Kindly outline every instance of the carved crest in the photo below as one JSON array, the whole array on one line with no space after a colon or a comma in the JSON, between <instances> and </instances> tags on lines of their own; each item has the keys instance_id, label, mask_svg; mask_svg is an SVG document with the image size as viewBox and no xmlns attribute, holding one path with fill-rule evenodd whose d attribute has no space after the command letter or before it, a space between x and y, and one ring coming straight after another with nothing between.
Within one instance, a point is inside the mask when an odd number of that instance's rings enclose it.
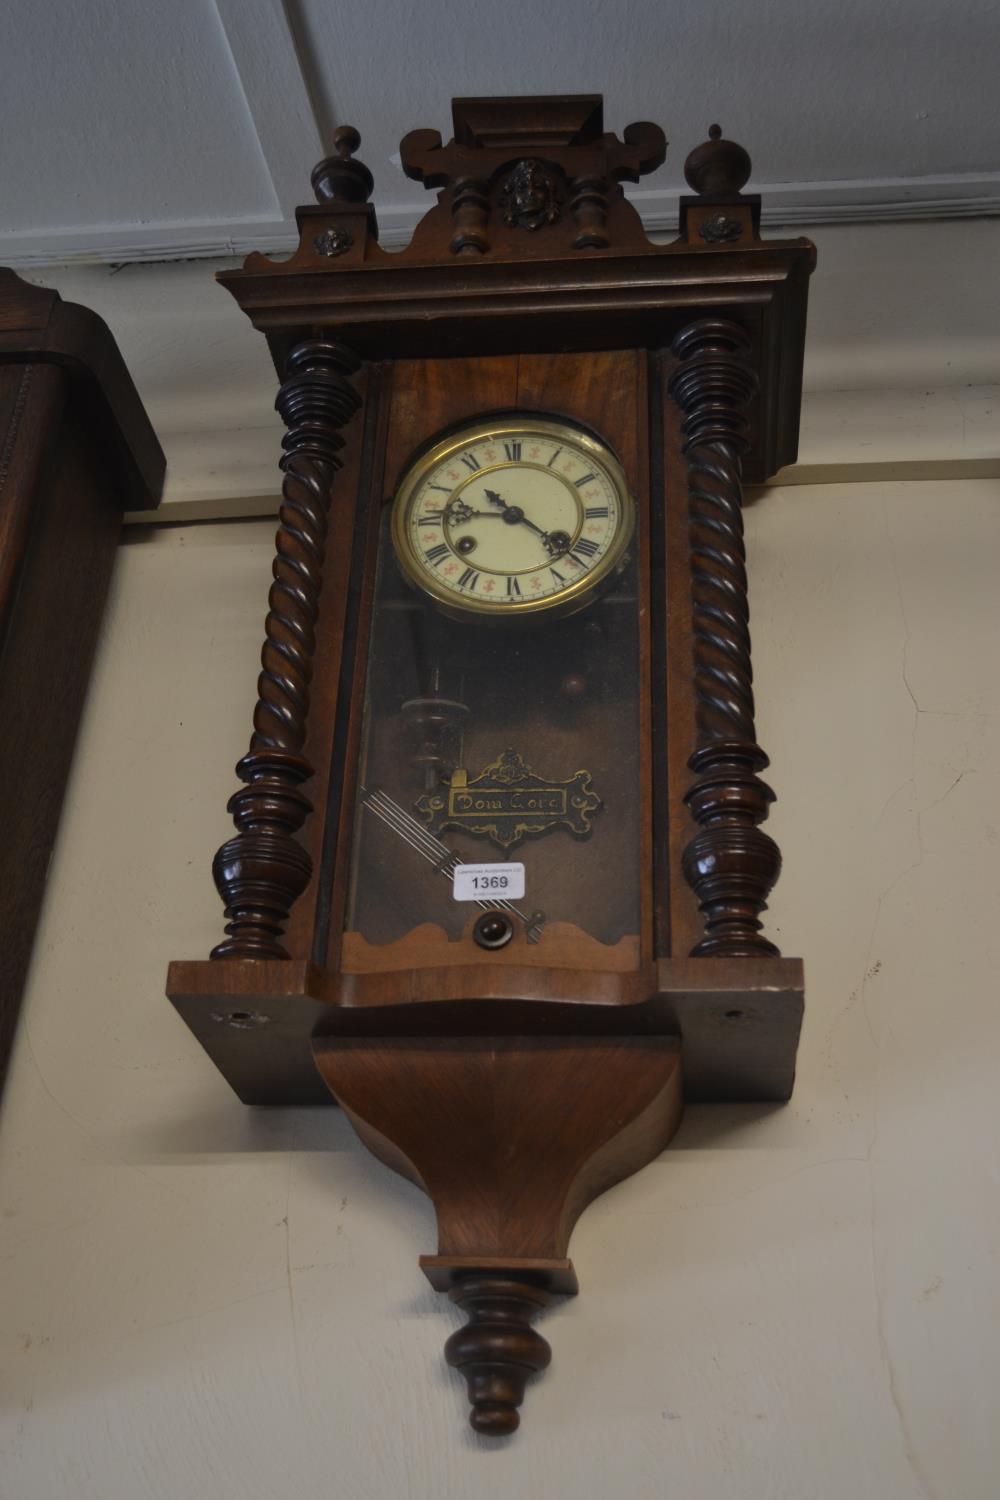
<instances>
[{"instance_id":1,"label":"carved crest","mask_svg":"<svg viewBox=\"0 0 1000 1500\"><path fill-rule=\"evenodd\" d=\"M558 222L562 211L562 194L556 177L539 159L527 158L517 163L501 184L498 200L504 223L508 226L533 231Z\"/></svg>"},{"instance_id":2,"label":"carved crest","mask_svg":"<svg viewBox=\"0 0 1000 1500\"><path fill-rule=\"evenodd\" d=\"M600 797L592 790L591 773L581 769L565 780L550 780L535 773L516 750L506 749L499 758L470 780L466 769L453 770L447 787L422 795L414 805L434 835L446 828L456 828L487 839L506 851L529 835L542 835L562 826L581 838L591 832L591 815L602 806Z\"/></svg>"}]
</instances>

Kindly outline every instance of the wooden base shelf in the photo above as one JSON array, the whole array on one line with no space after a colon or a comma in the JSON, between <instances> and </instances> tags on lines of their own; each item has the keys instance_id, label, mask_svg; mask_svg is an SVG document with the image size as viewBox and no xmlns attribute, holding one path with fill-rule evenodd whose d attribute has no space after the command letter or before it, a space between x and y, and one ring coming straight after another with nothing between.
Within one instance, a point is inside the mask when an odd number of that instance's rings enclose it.
<instances>
[{"instance_id":1,"label":"wooden base shelf","mask_svg":"<svg viewBox=\"0 0 1000 1500\"><path fill-rule=\"evenodd\" d=\"M376 1008L380 1035L467 1035L495 1032L514 1034L528 1023L555 1035L656 1035L677 1037L684 1049L685 1097L692 1102L782 1102L790 1096L803 1009L803 973L800 959L729 959L661 959L648 976L627 976L636 982L629 1004L540 999L517 989L515 971L507 971L509 987L489 1002L445 998ZM303 962L179 961L171 964L167 990L174 1005L242 1101L257 1105L329 1104L330 1096L316 1073L311 1051L314 1035L346 1036L371 1034L375 1007L358 1004L354 993L338 997L341 985L332 977ZM433 993L434 972L424 972L421 984ZM445 981L457 971L440 971L444 995Z\"/></svg>"}]
</instances>

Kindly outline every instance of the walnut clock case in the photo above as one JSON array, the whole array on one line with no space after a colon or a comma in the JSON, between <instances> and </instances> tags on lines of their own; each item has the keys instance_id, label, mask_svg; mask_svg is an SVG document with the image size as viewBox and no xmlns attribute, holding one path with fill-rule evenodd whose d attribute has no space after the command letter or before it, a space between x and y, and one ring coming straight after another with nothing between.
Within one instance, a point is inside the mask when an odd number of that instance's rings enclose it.
<instances>
[{"instance_id":1,"label":"walnut clock case","mask_svg":"<svg viewBox=\"0 0 1000 1500\"><path fill-rule=\"evenodd\" d=\"M741 511L742 476L761 481L796 455L806 303L815 250L807 240L761 242L747 154L717 130L688 157L679 239L652 245L620 187L663 163L664 133L646 122L606 135L599 96L454 100L454 140L420 129L401 142L405 172L440 192L404 252L382 250L357 131L344 127L312 178L318 204L299 209L300 247L283 263L257 255L219 278L268 341L281 379L283 495L252 737L229 808L237 827L213 865L229 925L210 959L171 965L169 996L240 1097L251 1105L339 1101L366 1146L432 1197L439 1241L421 1268L469 1314L445 1354L467 1377L473 1427L496 1436L514 1431L527 1377L550 1359L532 1319L555 1295L577 1291L568 1238L587 1202L658 1155L676 1129L685 1100L784 1100L790 1095L802 1009L802 970L763 936L760 915L781 866L778 848L761 828L772 799L755 733Z\"/></svg>"},{"instance_id":2,"label":"walnut clock case","mask_svg":"<svg viewBox=\"0 0 1000 1500\"><path fill-rule=\"evenodd\" d=\"M90 309L62 299L56 291L30 284L8 268L0 268L0 977L0 1089L13 1042L64 795L125 511L152 509L160 503L166 461L110 328Z\"/></svg>"}]
</instances>

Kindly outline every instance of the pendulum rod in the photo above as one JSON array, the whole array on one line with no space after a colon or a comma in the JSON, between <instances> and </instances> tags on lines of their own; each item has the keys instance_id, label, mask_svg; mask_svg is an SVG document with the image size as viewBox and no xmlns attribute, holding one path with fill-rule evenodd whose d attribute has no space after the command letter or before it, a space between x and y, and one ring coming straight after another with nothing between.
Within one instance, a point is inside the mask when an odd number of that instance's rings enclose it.
<instances>
[{"instance_id":1,"label":"pendulum rod","mask_svg":"<svg viewBox=\"0 0 1000 1500\"><path fill-rule=\"evenodd\" d=\"M423 858L433 865L435 871L451 881L455 870L465 863L439 839L427 830L381 789L364 789L361 794L361 802ZM514 903L501 899L490 901L475 901L482 910L503 910L516 916L525 927L527 941L537 943L546 920L544 912L538 911L525 915Z\"/></svg>"}]
</instances>

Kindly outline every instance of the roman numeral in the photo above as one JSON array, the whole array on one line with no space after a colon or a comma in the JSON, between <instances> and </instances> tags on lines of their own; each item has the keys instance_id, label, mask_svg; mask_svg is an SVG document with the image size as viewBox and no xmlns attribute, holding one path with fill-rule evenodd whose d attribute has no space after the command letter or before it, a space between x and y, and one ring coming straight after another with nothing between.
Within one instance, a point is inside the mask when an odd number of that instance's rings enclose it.
<instances>
[{"instance_id":1,"label":"roman numeral","mask_svg":"<svg viewBox=\"0 0 1000 1500\"><path fill-rule=\"evenodd\" d=\"M548 462L547 466L551 467L555 462L559 455L563 451L562 447L558 447L553 453Z\"/></svg>"},{"instance_id":2,"label":"roman numeral","mask_svg":"<svg viewBox=\"0 0 1000 1500\"><path fill-rule=\"evenodd\" d=\"M521 460L522 448L522 442L514 440L509 442L504 443L505 456L509 461L518 462Z\"/></svg>"},{"instance_id":3,"label":"roman numeral","mask_svg":"<svg viewBox=\"0 0 1000 1500\"><path fill-rule=\"evenodd\" d=\"M441 512L418 516L418 526L436 526L440 524L441 518Z\"/></svg>"},{"instance_id":4,"label":"roman numeral","mask_svg":"<svg viewBox=\"0 0 1000 1500\"><path fill-rule=\"evenodd\" d=\"M451 494L451 489L448 487L436 484L429 484L428 488L440 491L446 494Z\"/></svg>"},{"instance_id":5,"label":"roman numeral","mask_svg":"<svg viewBox=\"0 0 1000 1500\"><path fill-rule=\"evenodd\" d=\"M609 506L595 506L585 508L585 517L589 519L609 518Z\"/></svg>"},{"instance_id":6,"label":"roman numeral","mask_svg":"<svg viewBox=\"0 0 1000 1500\"><path fill-rule=\"evenodd\" d=\"M582 487L588 483L596 479L596 474L592 472L573 481L576 487Z\"/></svg>"},{"instance_id":7,"label":"roman numeral","mask_svg":"<svg viewBox=\"0 0 1000 1500\"><path fill-rule=\"evenodd\" d=\"M550 572L557 581L561 584L566 584L566 578L561 574L554 567L550 567Z\"/></svg>"},{"instance_id":8,"label":"roman numeral","mask_svg":"<svg viewBox=\"0 0 1000 1500\"><path fill-rule=\"evenodd\" d=\"M507 577L507 597L521 597L521 590L517 578L513 577Z\"/></svg>"},{"instance_id":9,"label":"roman numeral","mask_svg":"<svg viewBox=\"0 0 1000 1500\"><path fill-rule=\"evenodd\" d=\"M462 462L474 473L478 472L481 466L473 453L462 455Z\"/></svg>"},{"instance_id":10,"label":"roman numeral","mask_svg":"<svg viewBox=\"0 0 1000 1500\"><path fill-rule=\"evenodd\" d=\"M590 539L580 538L572 551L581 553L588 558L595 556L599 549L597 544Z\"/></svg>"},{"instance_id":11,"label":"roman numeral","mask_svg":"<svg viewBox=\"0 0 1000 1500\"><path fill-rule=\"evenodd\" d=\"M458 580L459 587L467 587L471 590L474 590L480 576L480 573L471 568L467 568Z\"/></svg>"},{"instance_id":12,"label":"roman numeral","mask_svg":"<svg viewBox=\"0 0 1000 1500\"><path fill-rule=\"evenodd\" d=\"M429 562L435 565L441 561L448 555L449 549L445 544L441 543L425 551L425 556Z\"/></svg>"}]
</instances>

